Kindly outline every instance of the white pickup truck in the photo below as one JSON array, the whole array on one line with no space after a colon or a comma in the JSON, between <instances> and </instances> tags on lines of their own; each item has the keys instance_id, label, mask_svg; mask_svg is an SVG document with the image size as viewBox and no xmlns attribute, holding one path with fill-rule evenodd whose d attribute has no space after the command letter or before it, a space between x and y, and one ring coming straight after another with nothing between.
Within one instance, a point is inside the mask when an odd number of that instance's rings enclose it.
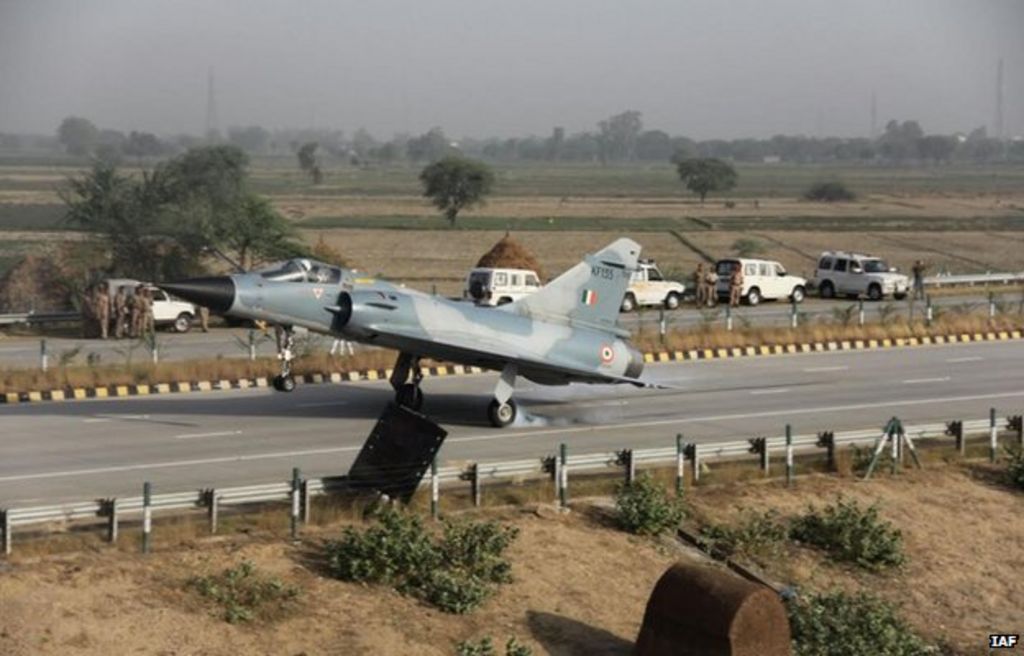
<instances>
[{"instance_id":1,"label":"white pickup truck","mask_svg":"<svg viewBox=\"0 0 1024 656\"><path fill-rule=\"evenodd\" d=\"M669 310L679 308L686 287L680 282L666 280L653 260L641 260L637 271L632 274L629 286L622 302L621 312L630 312L641 306L663 306Z\"/></svg>"}]
</instances>

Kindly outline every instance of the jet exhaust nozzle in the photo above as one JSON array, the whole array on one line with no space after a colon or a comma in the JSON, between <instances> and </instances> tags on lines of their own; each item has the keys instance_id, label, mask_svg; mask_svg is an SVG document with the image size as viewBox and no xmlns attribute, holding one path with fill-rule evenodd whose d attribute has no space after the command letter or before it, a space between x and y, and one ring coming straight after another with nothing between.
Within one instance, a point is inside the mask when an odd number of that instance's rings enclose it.
<instances>
[{"instance_id":1,"label":"jet exhaust nozzle","mask_svg":"<svg viewBox=\"0 0 1024 656\"><path fill-rule=\"evenodd\" d=\"M157 286L167 292L194 304L206 307L215 313L222 314L230 310L234 302L236 289L233 279L229 276L210 276L190 279L168 283L162 283Z\"/></svg>"}]
</instances>

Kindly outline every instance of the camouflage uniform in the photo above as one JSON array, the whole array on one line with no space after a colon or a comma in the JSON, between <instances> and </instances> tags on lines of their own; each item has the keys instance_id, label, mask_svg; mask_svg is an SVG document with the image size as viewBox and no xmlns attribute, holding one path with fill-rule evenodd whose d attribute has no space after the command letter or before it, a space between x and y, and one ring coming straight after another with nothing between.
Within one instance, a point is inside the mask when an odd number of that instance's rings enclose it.
<instances>
[{"instance_id":1,"label":"camouflage uniform","mask_svg":"<svg viewBox=\"0 0 1024 656\"><path fill-rule=\"evenodd\" d=\"M108 334L110 319L110 311L111 301L107 289L107 283L101 283L96 290L94 298L94 305L95 319L98 325L100 338L104 339L108 339Z\"/></svg>"},{"instance_id":2,"label":"camouflage uniform","mask_svg":"<svg viewBox=\"0 0 1024 656\"><path fill-rule=\"evenodd\" d=\"M141 326L140 327L140 336L147 334L155 334L155 323L153 311L153 299L150 290L143 289L140 296L142 305L142 309L140 315Z\"/></svg>"},{"instance_id":3,"label":"camouflage uniform","mask_svg":"<svg viewBox=\"0 0 1024 656\"><path fill-rule=\"evenodd\" d=\"M730 278L730 305L734 307L739 306L742 294L743 282L744 282L742 268L738 265L733 271Z\"/></svg>"},{"instance_id":4,"label":"camouflage uniform","mask_svg":"<svg viewBox=\"0 0 1024 656\"><path fill-rule=\"evenodd\" d=\"M115 323L114 330L114 334L117 339L123 338L128 328L127 324L129 317L128 296L125 287L121 286L116 293L112 302L112 318Z\"/></svg>"},{"instance_id":5,"label":"camouflage uniform","mask_svg":"<svg viewBox=\"0 0 1024 656\"><path fill-rule=\"evenodd\" d=\"M129 333L130 337L135 338L141 336L143 306L144 302L142 298L142 287L140 286L135 288L134 292L129 297Z\"/></svg>"}]
</instances>

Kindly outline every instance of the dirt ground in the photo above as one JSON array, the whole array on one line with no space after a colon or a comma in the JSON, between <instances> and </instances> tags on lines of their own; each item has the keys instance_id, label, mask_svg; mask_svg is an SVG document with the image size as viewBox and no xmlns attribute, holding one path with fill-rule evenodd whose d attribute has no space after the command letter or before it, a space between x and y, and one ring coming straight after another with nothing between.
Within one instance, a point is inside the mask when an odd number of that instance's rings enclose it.
<instances>
[{"instance_id":1,"label":"dirt ground","mask_svg":"<svg viewBox=\"0 0 1024 656\"><path fill-rule=\"evenodd\" d=\"M34 556L26 550L0 569L0 652L6 656L73 654L307 654L452 654L457 641L491 635L500 644L513 635L540 654L630 654L649 592L660 574L676 558L693 556L666 544L628 536L610 527L602 509L583 501L568 516L532 507L486 511L487 515L515 525L522 531L510 552L515 580L476 612L466 616L447 615L385 589L344 583L322 576L314 554L319 541L337 534L338 528L311 530L302 544L294 546L280 539L239 536L186 540L175 546L163 545L150 557L105 548L64 555ZM887 475L867 484L834 477L802 477L792 491L776 483L741 483L704 488L690 495L695 513L729 523L745 508L795 514L811 503L823 503L840 493L863 502L880 501L883 515L903 531L909 558L906 567L894 574L864 574L847 566L828 564L817 552L792 546L782 559L764 564L769 575L804 591L867 588L899 604L905 617L926 637L953 645L955 654L979 654L989 632L1021 632L1024 616L1018 601L1024 597L1024 525L1019 512L1022 495L1000 486L986 467L940 467L891 479ZM271 623L228 625L183 585L189 576L216 572L245 560L303 590L299 607Z\"/></svg>"}]
</instances>

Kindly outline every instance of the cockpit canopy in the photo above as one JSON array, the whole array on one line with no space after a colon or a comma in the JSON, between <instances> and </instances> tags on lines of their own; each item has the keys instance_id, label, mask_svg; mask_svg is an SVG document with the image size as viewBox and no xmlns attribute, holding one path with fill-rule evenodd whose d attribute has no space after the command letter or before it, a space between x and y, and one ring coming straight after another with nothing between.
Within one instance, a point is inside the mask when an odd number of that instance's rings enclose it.
<instances>
[{"instance_id":1,"label":"cockpit canopy","mask_svg":"<svg viewBox=\"0 0 1024 656\"><path fill-rule=\"evenodd\" d=\"M265 279L277 282L300 282L324 284L336 284L340 282L342 277L342 272L340 268L307 258L295 258L281 262L277 262L257 272Z\"/></svg>"}]
</instances>

